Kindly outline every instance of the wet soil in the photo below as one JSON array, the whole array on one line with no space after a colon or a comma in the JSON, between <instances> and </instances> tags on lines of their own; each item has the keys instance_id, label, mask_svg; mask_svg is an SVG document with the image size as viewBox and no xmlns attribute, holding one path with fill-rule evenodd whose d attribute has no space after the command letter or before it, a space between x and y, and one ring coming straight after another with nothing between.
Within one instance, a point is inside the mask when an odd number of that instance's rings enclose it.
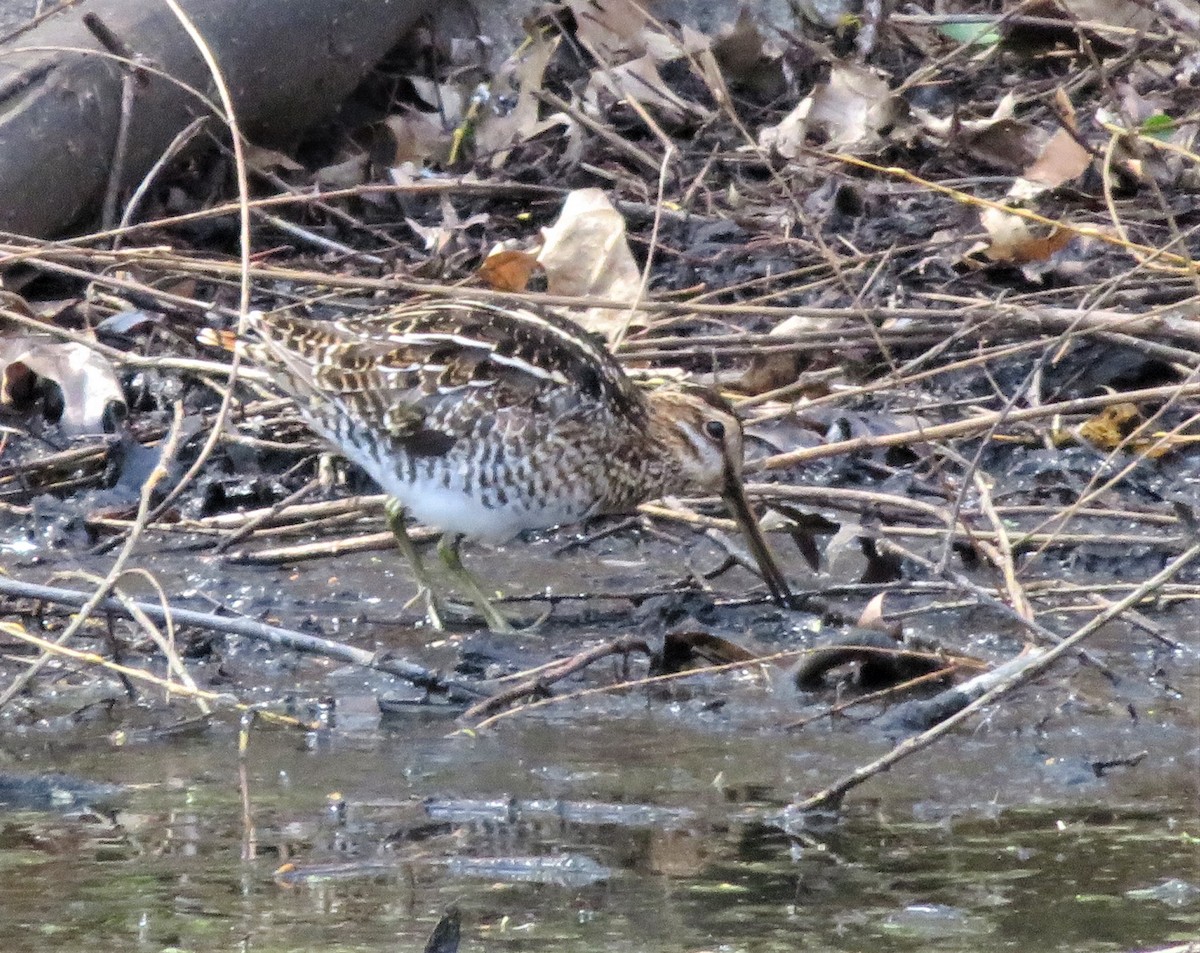
<instances>
[{"instance_id":1,"label":"wet soil","mask_svg":"<svg viewBox=\"0 0 1200 953\"><path fill-rule=\"evenodd\" d=\"M192 670L198 680L323 721L315 731L256 727L239 763L237 719L223 715L189 735L159 740L139 730L165 720L160 698L83 706L95 679L63 671L57 688L6 719L0 773L58 772L124 787L92 812L76 805L0 807L0 924L21 950L97 949L417 950L448 903L463 912L463 949L785 949L878 950L1135 949L1186 939L1200 931L1196 843L1198 669L1128 628L1114 626L1090 647L1121 675L1119 687L1094 672L1043 681L973 726L858 789L838 814L802 818L787 805L891 748L863 711L787 731L786 724L829 703L827 698L798 691L782 670L707 676L672 689L638 689L540 708L476 733L459 731L452 712L416 708L381 716L379 698L417 698L421 693L385 675L226 638ZM412 587L392 554L356 556L293 568L221 567L151 539L146 561L180 598L200 592L296 627L319 618L322 632L368 648L391 648L434 667L467 658L502 669L633 630L665 628L625 608L580 619L568 608L542 632L511 638L476 633L440 636L399 621ZM619 533L564 561L559 536L467 555L475 569L554 585L614 589L682 559L703 563L714 556L706 541L686 538L684 549ZM708 618L714 630L760 649L804 641L803 618L760 607ZM984 654L1011 651L1010 637L965 615L925 622L924 633ZM1165 625L1196 657L1195 621L1178 609ZM286 862L298 871L272 876Z\"/></svg>"}]
</instances>

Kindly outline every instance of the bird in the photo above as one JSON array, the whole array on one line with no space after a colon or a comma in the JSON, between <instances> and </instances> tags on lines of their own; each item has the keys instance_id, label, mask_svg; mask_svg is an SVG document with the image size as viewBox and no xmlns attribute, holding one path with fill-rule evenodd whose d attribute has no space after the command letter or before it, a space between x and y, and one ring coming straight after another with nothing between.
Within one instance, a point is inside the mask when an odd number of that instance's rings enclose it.
<instances>
[{"instance_id":1,"label":"bird","mask_svg":"<svg viewBox=\"0 0 1200 953\"><path fill-rule=\"evenodd\" d=\"M388 497L388 521L425 597L430 623L441 629L444 607L405 527L405 515L443 532L437 550L455 582L469 595L489 628L502 633L513 629L462 562L458 548L463 538L503 544L523 532L579 523L598 516L628 513L647 500L691 492L719 492L739 527L775 601L789 605L792 593L748 506L742 484L743 430L731 404L715 391L695 385L645 388L634 382L601 340L564 315L525 304L462 296L412 298L375 312L320 319L279 312L249 312L246 324L249 333L238 346L292 398L307 425L373 479Z\"/></svg>"}]
</instances>

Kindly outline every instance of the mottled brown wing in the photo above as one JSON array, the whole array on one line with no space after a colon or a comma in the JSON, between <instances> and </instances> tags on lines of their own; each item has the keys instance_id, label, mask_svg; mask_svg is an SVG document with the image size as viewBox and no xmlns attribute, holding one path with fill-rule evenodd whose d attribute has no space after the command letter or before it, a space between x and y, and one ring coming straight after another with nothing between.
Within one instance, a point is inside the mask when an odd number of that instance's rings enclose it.
<instances>
[{"instance_id":1,"label":"mottled brown wing","mask_svg":"<svg viewBox=\"0 0 1200 953\"><path fill-rule=\"evenodd\" d=\"M337 321L342 332L379 345L389 341L394 347L383 363L385 367L406 368L421 364L427 369L421 384L426 393L466 386L502 385L513 396L542 394L554 388L562 399L573 393L583 402L607 402L620 412L636 418L642 411L642 398L612 354L600 342L566 317L525 307L467 298L449 299L420 299L409 301L375 317Z\"/></svg>"},{"instance_id":2,"label":"mottled brown wing","mask_svg":"<svg viewBox=\"0 0 1200 953\"><path fill-rule=\"evenodd\" d=\"M643 400L609 352L572 322L556 316L479 301L417 299L375 316L324 321L282 316L254 320L269 365L274 367L284 389L309 402L309 416L333 413L373 422L413 453L441 453L463 434L471 412L550 401L560 413L576 406L606 402L633 418L644 412Z\"/></svg>"},{"instance_id":3,"label":"mottled brown wing","mask_svg":"<svg viewBox=\"0 0 1200 953\"><path fill-rule=\"evenodd\" d=\"M341 414L376 424L398 441L428 441L424 432L425 411L420 404L422 393L420 370L381 375L380 368L386 366L388 353L396 349L388 344L379 345L343 331L336 323L288 316L251 315L251 327L258 335L258 344L248 349L253 360L273 371L279 385L301 403L301 410L316 421L331 421L325 429L334 430L332 421Z\"/></svg>"}]
</instances>

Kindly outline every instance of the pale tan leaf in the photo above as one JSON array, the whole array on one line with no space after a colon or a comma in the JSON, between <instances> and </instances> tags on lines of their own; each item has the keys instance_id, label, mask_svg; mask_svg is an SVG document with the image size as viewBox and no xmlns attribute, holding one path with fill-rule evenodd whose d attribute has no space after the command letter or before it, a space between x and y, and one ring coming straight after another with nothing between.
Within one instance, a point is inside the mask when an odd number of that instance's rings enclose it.
<instances>
[{"instance_id":1,"label":"pale tan leaf","mask_svg":"<svg viewBox=\"0 0 1200 953\"><path fill-rule=\"evenodd\" d=\"M317 171L314 178L320 186L336 189L352 188L362 184L367 180L369 158L365 154L355 156L340 162L329 165Z\"/></svg>"},{"instance_id":2,"label":"pale tan leaf","mask_svg":"<svg viewBox=\"0 0 1200 953\"><path fill-rule=\"evenodd\" d=\"M435 156L440 157L447 154L451 136L436 118L429 114L412 110L389 116L382 121L391 141L391 150L385 165L398 166L407 162L422 165Z\"/></svg>"},{"instance_id":3,"label":"pale tan leaf","mask_svg":"<svg viewBox=\"0 0 1200 953\"><path fill-rule=\"evenodd\" d=\"M279 151L254 145L248 144L245 151L245 160L248 167L257 171L273 171L298 172L303 171L304 166L289 156Z\"/></svg>"},{"instance_id":4,"label":"pale tan leaf","mask_svg":"<svg viewBox=\"0 0 1200 953\"><path fill-rule=\"evenodd\" d=\"M549 228L543 230L543 243L536 260L545 268L550 293L555 294L591 297L635 303L641 283L641 275L628 244L624 219L600 189L593 188L573 191L568 195L558 220ZM582 316L582 323L591 330L610 335L624 325L629 312L623 309L590 308Z\"/></svg>"},{"instance_id":5,"label":"pale tan leaf","mask_svg":"<svg viewBox=\"0 0 1200 953\"><path fill-rule=\"evenodd\" d=\"M812 93L776 126L766 127L760 131L759 143L763 148L773 150L785 158L796 158L810 133L820 133L827 148L850 152L872 150L881 143L883 134L899 117L903 108L901 100L893 94L886 80L868 68L847 64L835 64L828 81L815 87Z\"/></svg>"},{"instance_id":6,"label":"pale tan leaf","mask_svg":"<svg viewBox=\"0 0 1200 953\"><path fill-rule=\"evenodd\" d=\"M856 625L861 628L876 630L890 633L892 627L884 621L884 605L885 593L878 593L870 599L862 611Z\"/></svg>"},{"instance_id":7,"label":"pale tan leaf","mask_svg":"<svg viewBox=\"0 0 1200 953\"><path fill-rule=\"evenodd\" d=\"M63 432L71 435L104 433L112 421L110 405L118 405L124 412L125 404L123 393L112 366L106 358L82 344L19 335L0 338L0 403L20 412L35 398L39 380L46 380L56 385L62 396L62 414L58 421Z\"/></svg>"},{"instance_id":8,"label":"pale tan leaf","mask_svg":"<svg viewBox=\"0 0 1200 953\"><path fill-rule=\"evenodd\" d=\"M539 38L532 41L516 53L502 66L492 84L492 95L515 97L516 105L504 115L491 109L483 111L475 131L476 146L481 153L491 153L492 167L498 167L508 158L510 146L533 137L553 123L539 121L539 102L536 95L542 88L544 72L559 45L561 37Z\"/></svg>"},{"instance_id":9,"label":"pale tan leaf","mask_svg":"<svg viewBox=\"0 0 1200 953\"><path fill-rule=\"evenodd\" d=\"M689 117L703 117L708 111L676 95L665 83L658 71L658 61L649 54L611 68L594 72L589 83L585 98L596 103L600 92L605 92L619 101L632 99L671 122L678 123Z\"/></svg>"},{"instance_id":10,"label":"pale tan leaf","mask_svg":"<svg viewBox=\"0 0 1200 953\"><path fill-rule=\"evenodd\" d=\"M1037 159L1025 169L1024 178L1052 189L1081 176L1091 166L1092 156L1066 129L1059 129L1051 138Z\"/></svg>"},{"instance_id":11,"label":"pale tan leaf","mask_svg":"<svg viewBox=\"0 0 1200 953\"><path fill-rule=\"evenodd\" d=\"M574 15L579 42L605 64L612 64L641 54L645 48L642 36L648 20L644 6L636 0L567 0L566 5Z\"/></svg>"}]
</instances>

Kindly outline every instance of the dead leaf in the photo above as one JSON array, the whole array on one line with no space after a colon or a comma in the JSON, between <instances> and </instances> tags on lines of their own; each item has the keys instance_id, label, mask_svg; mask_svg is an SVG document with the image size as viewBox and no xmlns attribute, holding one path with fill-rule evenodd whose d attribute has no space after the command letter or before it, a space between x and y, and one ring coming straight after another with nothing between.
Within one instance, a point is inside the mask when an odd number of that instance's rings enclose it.
<instances>
[{"instance_id":1,"label":"dead leaf","mask_svg":"<svg viewBox=\"0 0 1200 953\"><path fill-rule=\"evenodd\" d=\"M551 120L539 121L539 101L536 94L542 89L544 72L558 47L561 37L545 38L540 37L532 40L502 65L491 85L492 100L503 97L517 102L507 113L488 108L481 116L475 130L475 139L478 152L490 155L493 168L498 168L509 157L509 146L532 138L551 126L562 123L567 118L560 113Z\"/></svg>"},{"instance_id":2,"label":"dead leaf","mask_svg":"<svg viewBox=\"0 0 1200 953\"><path fill-rule=\"evenodd\" d=\"M31 307L24 297L14 292L0 287L0 305L25 317L40 320L46 320L45 316L39 316Z\"/></svg>"},{"instance_id":3,"label":"dead leaf","mask_svg":"<svg viewBox=\"0 0 1200 953\"><path fill-rule=\"evenodd\" d=\"M885 593L879 593L872 597L863 609L856 624L860 628L886 632L890 634L895 626L884 621L884 605Z\"/></svg>"},{"instance_id":4,"label":"dead leaf","mask_svg":"<svg viewBox=\"0 0 1200 953\"><path fill-rule=\"evenodd\" d=\"M257 171L271 171L300 172L304 170L303 165L284 153L271 149L249 144L245 151L245 160L248 167Z\"/></svg>"},{"instance_id":5,"label":"dead leaf","mask_svg":"<svg viewBox=\"0 0 1200 953\"><path fill-rule=\"evenodd\" d=\"M480 267L478 274L486 286L494 290L509 292L520 292L525 291L534 272L543 269L535 256L525 250L500 248L489 254Z\"/></svg>"},{"instance_id":6,"label":"dead leaf","mask_svg":"<svg viewBox=\"0 0 1200 953\"><path fill-rule=\"evenodd\" d=\"M315 181L319 186L335 189L353 188L366 182L368 177L369 156L363 154L354 156L343 161L329 165L317 171L314 176Z\"/></svg>"},{"instance_id":7,"label":"dead leaf","mask_svg":"<svg viewBox=\"0 0 1200 953\"><path fill-rule=\"evenodd\" d=\"M591 104L594 110L599 112L600 93L605 92L619 101L632 99L672 124L679 124L690 118L701 118L707 115L707 110L678 96L668 87L658 71L659 60L648 54L636 59L593 73L585 93L585 101Z\"/></svg>"},{"instance_id":8,"label":"dead leaf","mask_svg":"<svg viewBox=\"0 0 1200 953\"><path fill-rule=\"evenodd\" d=\"M703 631L669 632L664 638L663 648L658 673L667 674L680 671L699 661L716 666L753 662L763 657L726 638Z\"/></svg>"},{"instance_id":9,"label":"dead leaf","mask_svg":"<svg viewBox=\"0 0 1200 953\"><path fill-rule=\"evenodd\" d=\"M903 108L903 102L893 94L885 79L868 68L842 63L834 65L828 81L820 85L777 125L763 128L759 135L759 145L789 159L797 157L810 133L818 132L823 135L827 149L849 152L871 151L881 145L883 133L896 121Z\"/></svg>"},{"instance_id":10,"label":"dead leaf","mask_svg":"<svg viewBox=\"0 0 1200 953\"><path fill-rule=\"evenodd\" d=\"M440 207L442 214L442 222L436 225L425 225L410 217L406 217L405 221L414 232L423 239L425 250L440 255L445 255L451 246L452 242L459 238L464 230L489 222L490 216L486 213L477 213L462 221L448 195L442 195L440 199Z\"/></svg>"},{"instance_id":11,"label":"dead leaf","mask_svg":"<svg viewBox=\"0 0 1200 953\"><path fill-rule=\"evenodd\" d=\"M798 347L795 351L783 352L752 353L750 365L736 385L740 392L754 396L778 389L796 382L801 371L813 362L814 355ZM836 330L847 323L848 319L829 320L801 315L794 315L782 321L768 332L770 336L785 338L815 332Z\"/></svg>"},{"instance_id":12,"label":"dead leaf","mask_svg":"<svg viewBox=\"0 0 1200 953\"><path fill-rule=\"evenodd\" d=\"M805 365L805 356L798 350L792 352L759 354L753 355L749 365L735 385L738 392L750 396L756 396L776 390L796 382L802 369Z\"/></svg>"},{"instance_id":13,"label":"dead leaf","mask_svg":"<svg viewBox=\"0 0 1200 953\"><path fill-rule=\"evenodd\" d=\"M1073 19L1090 23L1125 28L1140 32L1154 28L1158 19L1157 14L1143 4L1134 0L1055 0L1060 7L1070 13Z\"/></svg>"},{"instance_id":14,"label":"dead leaf","mask_svg":"<svg viewBox=\"0 0 1200 953\"><path fill-rule=\"evenodd\" d=\"M1049 137L1040 127L1015 118L1015 97L1011 92L1004 95L990 116L976 119L964 119L956 113L942 118L917 107L911 111L923 132L935 142L956 148L1002 171L1018 172L1034 161L1042 152Z\"/></svg>"},{"instance_id":15,"label":"dead leaf","mask_svg":"<svg viewBox=\"0 0 1200 953\"><path fill-rule=\"evenodd\" d=\"M417 95L425 105L436 112L444 128L453 129L462 123L468 105L468 96L455 86L447 83L438 83L425 77L411 75L407 77Z\"/></svg>"},{"instance_id":16,"label":"dead leaf","mask_svg":"<svg viewBox=\"0 0 1200 953\"><path fill-rule=\"evenodd\" d=\"M968 131L962 129L955 139L964 152L998 170L1006 172L1013 172L1023 169L1036 159L1046 140L1046 134L1038 127L1012 118L1005 118Z\"/></svg>"},{"instance_id":17,"label":"dead leaf","mask_svg":"<svg viewBox=\"0 0 1200 953\"><path fill-rule=\"evenodd\" d=\"M83 344L19 335L0 338L0 404L21 413L28 413L39 396L43 398L43 408L49 422L58 424L67 435L100 434L113 431L127 410L123 393L112 366L106 358Z\"/></svg>"},{"instance_id":18,"label":"dead leaf","mask_svg":"<svg viewBox=\"0 0 1200 953\"><path fill-rule=\"evenodd\" d=\"M723 72L716 58L711 49L705 47L694 53L689 59L692 70L705 84L719 109L731 108L732 99Z\"/></svg>"},{"instance_id":19,"label":"dead leaf","mask_svg":"<svg viewBox=\"0 0 1200 953\"><path fill-rule=\"evenodd\" d=\"M635 0L567 0L566 6L573 12L576 24L576 36L580 43L602 62L607 65L641 54L645 48L643 36L648 17L643 5Z\"/></svg>"},{"instance_id":20,"label":"dead leaf","mask_svg":"<svg viewBox=\"0 0 1200 953\"><path fill-rule=\"evenodd\" d=\"M442 157L448 153L451 136L432 115L413 110L385 117L382 124L391 142L387 157L380 164L390 167L398 166L406 162L423 165L434 156Z\"/></svg>"},{"instance_id":21,"label":"dead leaf","mask_svg":"<svg viewBox=\"0 0 1200 953\"><path fill-rule=\"evenodd\" d=\"M912 116L919 122L922 129L941 142L948 142L952 136L984 130L998 122L1013 119L1015 111L1015 95L1011 92L1005 94L997 104L990 116L978 119L964 119L955 114L943 118L918 107L912 107Z\"/></svg>"},{"instance_id":22,"label":"dead leaf","mask_svg":"<svg viewBox=\"0 0 1200 953\"><path fill-rule=\"evenodd\" d=\"M1067 246L1074 236L1074 232L1064 228L1054 228L1047 234L1036 234L1028 219L993 208L988 208L981 211L980 220L989 237L989 243L970 249L968 256L980 252L993 261L1019 264L1046 260Z\"/></svg>"},{"instance_id":23,"label":"dead leaf","mask_svg":"<svg viewBox=\"0 0 1200 953\"><path fill-rule=\"evenodd\" d=\"M582 296L635 303L641 284L641 274L627 242L625 219L611 204L602 189L591 188L572 191L568 196L558 219L550 228L543 230L543 243L535 258L546 271L549 293L559 295ZM579 320L589 330L611 336L626 324L628 313L627 309L590 308L578 315ZM634 325L644 324L644 319L635 320Z\"/></svg>"},{"instance_id":24,"label":"dead leaf","mask_svg":"<svg viewBox=\"0 0 1200 953\"><path fill-rule=\"evenodd\" d=\"M712 53L725 78L753 95L765 100L775 99L788 89L789 77L782 50L769 42L760 30L749 6L743 5L736 21L723 27L712 47Z\"/></svg>"},{"instance_id":25,"label":"dead leaf","mask_svg":"<svg viewBox=\"0 0 1200 953\"><path fill-rule=\"evenodd\" d=\"M1050 139L1036 160L1025 169L1023 178L1050 188L1055 188L1080 176L1090 167L1092 159L1091 153L1077 141L1067 129L1059 129Z\"/></svg>"}]
</instances>

